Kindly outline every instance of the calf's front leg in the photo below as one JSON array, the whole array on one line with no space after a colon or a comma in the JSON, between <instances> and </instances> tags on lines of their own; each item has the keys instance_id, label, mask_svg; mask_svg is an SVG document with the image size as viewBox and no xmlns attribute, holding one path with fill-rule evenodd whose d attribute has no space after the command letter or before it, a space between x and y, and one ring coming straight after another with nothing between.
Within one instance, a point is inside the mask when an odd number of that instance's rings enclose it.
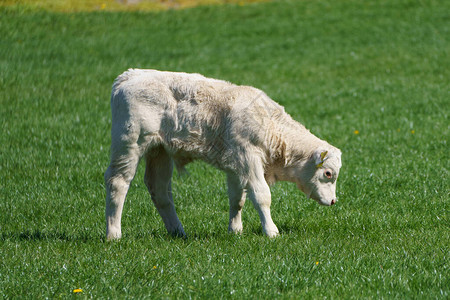
<instances>
[{"instance_id":1,"label":"calf's front leg","mask_svg":"<svg viewBox=\"0 0 450 300\"><path fill-rule=\"evenodd\" d=\"M270 237L275 237L279 235L279 232L277 227L274 223L271 217L270 209L271 201L271 196L270 189L267 183L264 178L264 174L261 169L260 172L258 172L248 181L247 186L247 191L252 202L259 214L261 223L265 234Z\"/></svg>"}]
</instances>

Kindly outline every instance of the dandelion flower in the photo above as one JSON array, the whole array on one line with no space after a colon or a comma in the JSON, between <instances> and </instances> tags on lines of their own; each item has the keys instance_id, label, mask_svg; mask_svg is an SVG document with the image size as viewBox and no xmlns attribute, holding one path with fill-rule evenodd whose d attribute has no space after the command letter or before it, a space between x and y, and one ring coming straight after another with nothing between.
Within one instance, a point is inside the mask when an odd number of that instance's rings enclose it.
<instances>
[{"instance_id":1,"label":"dandelion flower","mask_svg":"<svg viewBox=\"0 0 450 300\"><path fill-rule=\"evenodd\" d=\"M152 270L153 268L153 270L157 269L157 266L153 266Z\"/></svg>"},{"instance_id":2,"label":"dandelion flower","mask_svg":"<svg viewBox=\"0 0 450 300\"><path fill-rule=\"evenodd\" d=\"M411 134L415 134L415 130L411 130Z\"/></svg>"},{"instance_id":3,"label":"dandelion flower","mask_svg":"<svg viewBox=\"0 0 450 300\"><path fill-rule=\"evenodd\" d=\"M318 265L319 263L317 260L315 264Z\"/></svg>"},{"instance_id":4,"label":"dandelion flower","mask_svg":"<svg viewBox=\"0 0 450 300\"><path fill-rule=\"evenodd\" d=\"M83 290L78 288L79 289L75 289L74 288L73 293L79 293L83 292Z\"/></svg>"},{"instance_id":5,"label":"dandelion flower","mask_svg":"<svg viewBox=\"0 0 450 300\"><path fill-rule=\"evenodd\" d=\"M354 130L354 134L357 135L359 134L359 131L358 130Z\"/></svg>"}]
</instances>

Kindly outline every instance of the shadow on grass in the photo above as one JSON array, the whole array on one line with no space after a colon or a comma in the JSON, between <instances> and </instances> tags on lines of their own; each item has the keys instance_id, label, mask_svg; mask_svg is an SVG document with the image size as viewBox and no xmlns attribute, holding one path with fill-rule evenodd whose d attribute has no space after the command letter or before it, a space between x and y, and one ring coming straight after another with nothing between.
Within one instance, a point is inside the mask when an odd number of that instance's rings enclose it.
<instances>
[{"instance_id":1,"label":"shadow on grass","mask_svg":"<svg viewBox=\"0 0 450 300\"><path fill-rule=\"evenodd\" d=\"M91 241L103 241L105 240L102 236L98 235L83 233L73 234L69 234L65 232L48 232L37 230L32 231L15 232L3 233L0 234L0 240L3 241L53 241L57 240L62 241L80 241L84 242Z\"/></svg>"},{"instance_id":2,"label":"shadow on grass","mask_svg":"<svg viewBox=\"0 0 450 300\"><path fill-rule=\"evenodd\" d=\"M257 226L252 226L240 234L234 234L226 231L208 232L203 231L193 232L189 232L186 237L175 236L159 230L154 230L143 232L137 232L133 234L125 234L120 240L124 241L129 240L161 239L168 241L183 241L190 242L190 241L231 239L240 238L245 238L251 236L257 236L264 237L264 235L261 228ZM90 242L107 242L103 234L104 233L84 232L79 232L69 233L61 231L26 230L21 232L6 232L0 233L0 241L41 241ZM288 234L294 232L293 228L288 228L285 226L281 226L280 231L281 234Z\"/></svg>"},{"instance_id":3,"label":"shadow on grass","mask_svg":"<svg viewBox=\"0 0 450 300\"><path fill-rule=\"evenodd\" d=\"M183 238L171 235L167 233L163 233L160 231L157 235L155 232L155 236L161 237L167 240L179 240L179 239L188 241L193 240L225 239L229 239L253 237L258 237L267 238L263 231L262 226L258 223L259 224L249 224L244 228L243 232L237 234L228 232L225 227L225 230L211 231L206 231L202 230L198 231L187 231L187 237ZM287 224L279 223L278 228L281 235L290 235L299 234L300 232L299 228L295 227L291 223Z\"/></svg>"},{"instance_id":4,"label":"shadow on grass","mask_svg":"<svg viewBox=\"0 0 450 300\"><path fill-rule=\"evenodd\" d=\"M228 232L226 228L219 230L215 231L209 230L197 230L199 231L191 230L186 230L186 236L179 236L170 234L165 231L161 230L156 230L144 231L131 234L131 235L126 233L122 236L122 240L130 239L139 240L150 239L157 239L162 240L167 242L174 241L182 241L187 243L195 241L223 240L229 240L231 241L237 238L237 239L253 236L259 236L264 237L264 235L261 228L252 228L250 227L242 233L238 234Z\"/></svg>"}]
</instances>

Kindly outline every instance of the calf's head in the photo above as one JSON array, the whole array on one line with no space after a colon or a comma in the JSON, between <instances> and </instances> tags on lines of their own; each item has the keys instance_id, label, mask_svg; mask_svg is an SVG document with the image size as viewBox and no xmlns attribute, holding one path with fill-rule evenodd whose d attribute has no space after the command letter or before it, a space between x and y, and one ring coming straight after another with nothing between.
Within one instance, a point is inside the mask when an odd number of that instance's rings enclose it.
<instances>
[{"instance_id":1,"label":"calf's head","mask_svg":"<svg viewBox=\"0 0 450 300\"><path fill-rule=\"evenodd\" d=\"M325 149L320 148L314 151L312 155L298 172L297 176L297 186L310 198L315 200L322 205L332 205L336 203L336 183L341 165L341 153L339 149L333 147Z\"/></svg>"}]
</instances>

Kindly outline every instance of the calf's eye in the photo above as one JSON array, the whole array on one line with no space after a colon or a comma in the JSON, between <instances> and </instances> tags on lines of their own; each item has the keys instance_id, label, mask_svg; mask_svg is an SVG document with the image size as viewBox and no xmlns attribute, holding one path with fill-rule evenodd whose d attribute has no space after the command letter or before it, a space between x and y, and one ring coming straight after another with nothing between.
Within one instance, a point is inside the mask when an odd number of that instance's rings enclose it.
<instances>
[{"instance_id":1,"label":"calf's eye","mask_svg":"<svg viewBox=\"0 0 450 300\"><path fill-rule=\"evenodd\" d=\"M330 179L332 178L332 173L329 171L325 171L324 173L327 178Z\"/></svg>"}]
</instances>

